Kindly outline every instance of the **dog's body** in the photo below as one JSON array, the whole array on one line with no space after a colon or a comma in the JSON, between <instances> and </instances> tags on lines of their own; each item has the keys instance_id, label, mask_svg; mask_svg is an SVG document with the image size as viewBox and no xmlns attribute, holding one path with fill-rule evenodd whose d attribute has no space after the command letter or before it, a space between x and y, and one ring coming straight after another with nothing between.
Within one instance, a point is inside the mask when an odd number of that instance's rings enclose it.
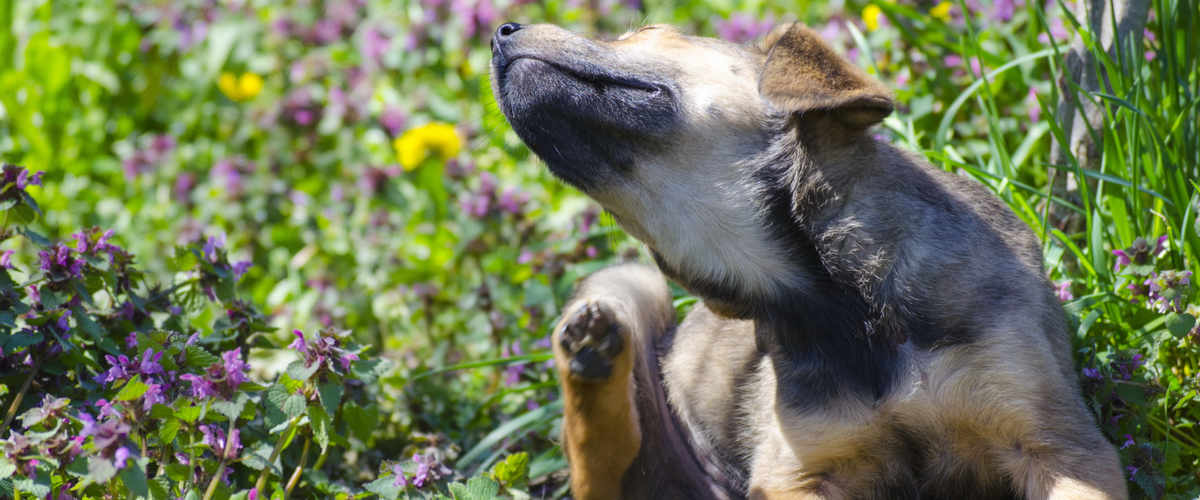
<instances>
[{"instance_id":1,"label":"dog's body","mask_svg":"<svg viewBox=\"0 0 1200 500\"><path fill-rule=\"evenodd\" d=\"M1043 272L1039 242L987 189L871 138L866 131L893 110L888 90L837 55L803 25L783 25L755 48L681 35L670 27L652 26L612 42L595 42L554 27L504 25L493 40L493 86L502 109L520 136L554 173L601 203L625 230L649 246L660 271L703 299L677 329L669 290L657 270L624 265L587 278L565 310L554 340L565 402L563 440L571 466L573 494L579 500L747 498L758 499L1124 499L1126 494L1115 451L1097 429L1079 396L1064 319Z\"/></svg>"}]
</instances>

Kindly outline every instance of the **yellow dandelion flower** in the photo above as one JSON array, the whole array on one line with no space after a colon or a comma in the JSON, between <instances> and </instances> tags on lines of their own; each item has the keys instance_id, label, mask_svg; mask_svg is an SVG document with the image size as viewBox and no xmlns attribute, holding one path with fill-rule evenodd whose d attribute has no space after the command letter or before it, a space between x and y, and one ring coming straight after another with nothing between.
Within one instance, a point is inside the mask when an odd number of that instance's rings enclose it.
<instances>
[{"instance_id":1,"label":"yellow dandelion flower","mask_svg":"<svg viewBox=\"0 0 1200 500\"><path fill-rule=\"evenodd\" d=\"M950 11L952 4L950 1L943 1L929 11L932 16L941 20L944 22L948 22L951 20Z\"/></svg>"},{"instance_id":2,"label":"yellow dandelion flower","mask_svg":"<svg viewBox=\"0 0 1200 500\"><path fill-rule=\"evenodd\" d=\"M418 128L407 131L393 142L396 153L402 166L407 170L412 170L419 166L422 162L431 156L436 156L444 161L457 155L461 149L461 140L452 125L441 123L431 123Z\"/></svg>"},{"instance_id":3,"label":"yellow dandelion flower","mask_svg":"<svg viewBox=\"0 0 1200 500\"><path fill-rule=\"evenodd\" d=\"M252 99L258 95L262 89L264 84L263 78L259 75L249 72L243 73L240 77L231 72L223 72L220 76L217 83L219 90L230 99L237 102L243 102Z\"/></svg>"},{"instance_id":4,"label":"yellow dandelion flower","mask_svg":"<svg viewBox=\"0 0 1200 500\"><path fill-rule=\"evenodd\" d=\"M862 18L868 31L874 31L878 29L880 25L880 18L882 15L882 10L878 5L870 4L863 9L862 14Z\"/></svg>"}]
</instances>

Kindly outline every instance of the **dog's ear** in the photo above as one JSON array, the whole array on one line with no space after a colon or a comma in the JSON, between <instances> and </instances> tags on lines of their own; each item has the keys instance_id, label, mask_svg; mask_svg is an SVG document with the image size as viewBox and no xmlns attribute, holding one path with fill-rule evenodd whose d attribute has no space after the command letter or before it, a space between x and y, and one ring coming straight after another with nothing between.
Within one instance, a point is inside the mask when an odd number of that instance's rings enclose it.
<instances>
[{"instance_id":1,"label":"dog's ear","mask_svg":"<svg viewBox=\"0 0 1200 500\"><path fill-rule=\"evenodd\" d=\"M891 91L884 85L835 52L814 30L800 23L790 23L775 28L761 43L760 48L767 56L759 83L759 94L770 104L780 110L802 114L816 112L828 114L849 129L865 129L882 121L894 108Z\"/></svg>"}]
</instances>

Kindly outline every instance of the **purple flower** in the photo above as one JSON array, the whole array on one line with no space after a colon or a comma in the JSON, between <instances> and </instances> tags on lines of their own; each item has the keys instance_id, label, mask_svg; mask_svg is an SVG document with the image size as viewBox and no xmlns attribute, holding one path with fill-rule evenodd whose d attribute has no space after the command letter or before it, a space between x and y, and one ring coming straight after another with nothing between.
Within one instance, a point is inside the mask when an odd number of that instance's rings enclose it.
<instances>
[{"instance_id":1,"label":"purple flower","mask_svg":"<svg viewBox=\"0 0 1200 500\"><path fill-rule=\"evenodd\" d=\"M171 151L175 148L176 142L174 138L168 135L157 135L152 137L148 148L135 151L131 156L122 160L122 166L128 179L132 180L143 174L149 173L153 171L166 161Z\"/></svg>"},{"instance_id":2,"label":"purple flower","mask_svg":"<svg viewBox=\"0 0 1200 500\"><path fill-rule=\"evenodd\" d=\"M1071 281L1065 281L1056 285L1056 294L1058 299L1062 302L1066 302L1074 299L1070 289L1071 285Z\"/></svg>"},{"instance_id":3,"label":"purple flower","mask_svg":"<svg viewBox=\"0 0 1200 500\"><path fill-rule=\"evenodd\" d=\"M189 374L180 375L179 379L191 383L192 396L201 398L214 397L224 400L231 399L242 383L249 379L246 375L249 365L242 361L240 355L240 347L222 354L220 362L212 363L201 375Z\"/></svg>"},{"instance_id":4,"label":"purple flower","mask_svg":"<svg viewBox=\"0 0 1200 500\"><path fill-rule=\"evenodd\" d=\"M1026 100L1028 116L1031 122L1037 122L1040 120L1041 108L1038 102L1036 89L1034 87L1030 87Z\"/></svg>"},{"instance_id":5,"label":"purple flower","mask_svg":"<svg viewBox=\"0 0 1200 500\"><path fill-rule=\"evenodd\" d=\"M125 447L120 447L115 451L114 456L114 465L118 470L124 468L127 464L126 462L130 455L130 451Z\"/></svg>"},{"instance_id":6,"label":"purple flower","mask_svg":"<svg viewBox=\"0 0 1200 500\"><path fill-rule=\"evenodd\" d=\"M519 215L530 198L529 193L519 192L514 188L510 187L504 190L500 195L497 201L497 206L502 210L514 215Z\"/></svg>"},{"instance_id":7,"label":"purple flower","mask_svg":"<svg viewBox=\"0 0 1200 500\"><path fill-rule=\"evenodd\" d=\"M1130 473L1130 481L1133 481L1138 469L1137 467L1130 465L1125 468L1126 471Z\"/></svg>"},{"instance_id":8,"label":"purple flower","mask_svg":"<svg viewBox=\"0 0 1200 500\"><path fill-rule=\"evenodd\" d=\"M1178 271L1170 270L1157 273L1151 273L1150 278L1143 283L1148 286L1149 306L1153 307L1161 313L1174 312L1183 312L1182 294L1183 290L1190 282L1191 271Z\"/></svg>"},{"instance_id":9,"label":"purple flower","mask_svg":"<svg viewBox=\"0 0 1200 500\"><path fill-rule=\"evenodd\" d=\"M163 351L155 354L151 348L147 348L143 355L142 360L139 365L140 373L146 375L160 374L164 371L160 361L163 355Z\"/></svg>"},{"instance_id":10,"label":"purple flower","mask_svg":"<svg viewBox=\"0 0 1200 500\"><path fill-rule=\"evenodd\" d=\"M64 310L59 318L57 322L57 327L61 330L66 331L70 329L68 321L71 315L71 310Z\"/></svg>"},{"instance_id":11,"label":"purple flower","mask_svg":"<svg viewBox=\"0 0 1200 500\"><path fill-rule=\"evenodd\" d=\"M305 341L303 332L297 329L293 329L293 333L298 338L292 342L287 348L299 350L303 352L307 350L307 345Z\"/></svg>"},{"instance_id":12,"label":"purple flower","mask_svg":"<svg viewBox=\"0 0 1200 500\"><path fill-rule=\"evenodd\" d=\"M243 275L247 272L249 268L253 266L252 262L246 261L240 261L232 264L232 269L234 276L235 282L241 279Z\"/></svg>"},{"instance_id":13,"label":"purple flower","mask_svg":"<svg viewBox=\"0 0 1200 500\"><path fill-rule=\"evenodd\" d=\"M186 202L190 201L191 193L196 185L196 176L189 172L184 172L177 177L173 190L173 194L177 200Z\"/></svg>"},{"instance_id":14,"label":"purple flower","mask_svg":"<svg viewBox=\"0 0 1200 500\"><path fill-rule=\"evenodd\" d=\"M399 487L403 488L407 486L407 479L404 471L400 463L394 463L390 468L394 478L393 487Z\"/></svg>"},{"instance_id":15,"label":"purple flower","mask_svg":"<svg viewBox=\"0 0 1200 500\"><path fill-rule=\"evenodd\" d=\"M373 27L366 30L363 35L360 50L363 58L375 62L376 64L381 63L383 58L390 48L390 39L382 33L380 29Z\"/></svg>"},{"instance_id":16,"label":"purple flower","mask_svg":"<svg viewBox=\"0 0 1200 500\"><path fill-rule=\"evenodd\" d=\"M527 363L517 363L506 368L505 384L509 386L514 386L518 383ZM520 356L524 355L523 350L518 342L512 342L511 356ZM501 356L506 358L510 356L509 350L506 346L502 348Z\"/></svg>"},{"instance_id":17,"label":"purple flower","mask_svg":"<svg viewBox=\"0 0 1200 500\"><path fill-rule=\"evenodd\" d=\"M80 435L86 437L92 437L94 446L103 454L114 453L120 453L116 448L128 438L132 428L115 409L104 400L100 400L95 404L101 408L99 420L85 412L81 412L78 417L83 424Z\"/></svg>"},{"instance_id":18,"label":"purple flower","mask_svg":"<svg viewBox=\"0 0 1200 500\"><path fill-rule=\"evenodd\" d=\"M305 366L323 365L328 361L337 361L343 372L348 370L352 362L359 359L356 353L352 353L341 347L341 339L346 333L327 328L317 334L311 342L305 341L303 334L300 330L292 330L297 338L288 347L298 350L304 358ZM327 367L333 372L334 366L331 362Z\"/></svg>"},{"instance_id":19,"label":"purple flower","mask_svg":"<svg viewBox=\"0 0 1200 500\"><path fill-rule=\"evenodd\" d=\"M944 57L943 62L946 67L953 68L962 66L964 61L963 57L957 54L950 54Z\"/></svg>"},{"instance_id":20,"label":"purple flower","mask_svg":"<svg viewBox=\"0 0 1200 500\"><path fill-rule=\"evenodd\" d=\"M199 428L204 435L203 444L208 445L219 459L233 460L237 458L238 453L242 446L240 442L240 430L236 428L232 428L227 441L225 431L216 426L202 425Z\"/></svg>"},{"instance_id":21,"label":"purple flower","mask_svg":"<svg viewBox=\"0 0 1200 500\"><path fill-rule=\"evenodd\" d=\"M352 353L347 353L339 359L344 371L348 371L353 360L354 361L359 360L359 358L356 354Z\"/></svg>"},{"instance_id":22,"label":"purple flower","mask_svg":"<svg viewBox=\"0 0 1200 500\"><path fill-rule=\"evenodd\" d=\"M1052 37L1056 40L1063 40L1067 38L1069 34L1061 17L1059 16L1049 16L1049 23L1047 27L1049 34L1045 33L1038 34L1038 41L1043 44L1050 44L1050 38Z\"/></svg>"},{"instance_id":23,"label":"purple flower","mask_svg":"<svg viewBox=\"0 0 1200 500\"><path fill-rule=\"evenodd\" d=\"M99 375L95 379L97 383L109 383L115 381L129 379L131 375L126 368L129 363L129 359L123 355L116 357L106 354L105 358L111 366L109 370Z\"/></svg>"},{"instance_id":24,"label":"purple flower","mask_svg":"<svg viewBox=\"0 0 1200 500\"><path fill-rule=\"evenodd\" d=\"M1122 449L1135 445L1135 440L1130 436L1132 435L1125 435L1123 436L1127 439L1121 447Z\"/></svg>"},{"instance_id":25,"label":"purple flower","mask_svg":"<svg viewBox=\"0 0 1200 500\"><path fill-rule=\"evenodd\" d=\"M1021 7L1024 6L1024 0L995 0L993 3L993 9L992 14L998 21L1005 22L1011 21L1017 7Z\"/></svg>"},{"instance_id":26,"label":"purple flower","mask_svg":"<svg viewBox=\"0 0 1200 500\"><path fill-rule=\"evenodd\" d=\"M1097 368L1083 368L1082 373L1085 377L1096 380L1101 380L1102 376Z\"/></svg>"},{"instance_id":27,"label":"purple flower","mask_svg":"<svg viewBox=\"0 0 1200 500\"><path fill-rule=\"evenodd\" d=\"M1117 258L1116 262L1114 266L1114 272L1120 272L1121 267L1130 265L1132 261L1129 255L1123 250L1113 250L1112 254L1113 253Z\"/></svg>"},{"instance_id":28,"label":"purple flower","mask_svg":"<svg viewBox=\"0 0 1200 500\"><path fill-rule=\"evenodd\" d=\"M402 109L397 106L388 104L384 109L380 116L379 121L388 131L394 137L398 137L405 127L407 120L407 116Z\"/></svg>"},{"instance_id":29,"label":"purple flower","mask_svg":"<svg viewBox=\"0 0 1200 500\"><path fill-rule=\"evenodd\" d=\"M340 23L332 19L325 18L318 21L313 28L313 33L317 41L322 44L328 44L337 40L341 37L342 27Z\"/></svg>"},{"instance_id":30,"label":"purple flower","mask_svg":"<svg viewBox=\"0 0 1200 500\"><path fill-rule=\"evenodd\" d=\"M55 243L49 250L39 252L40 270L46 273L52 281L61 281L82 278L82 271L85 261L72 255L73 249L61 243Z\"/></svg>"},{"instance_id":31,"label":"purple flower","mask_svg":"<svg viewBox=\"0 0 1200 500\"><path fill-rule=\"evenodd\" d=\"M756 16L746 13L734 13L727 19L716 17L712 18L712 23L717 33L719 38L736 43L745 43L765 35L770 31L775 24L774 16L769 15L761 20Z\"/></svg>"},{"instance_id":32,"label":"purple flower","mask_svg":"<svg viewBox=\"0 0 1200 500\"><path fill-rule=\"evenodd\" d=\"M417 465L417 469L412 478L412 484L414 487L421 488L427 485L451 474L451 470L431 455L423 456L419 454L414 454L412 459Z\"/></svg>"},{"instance_id":33,"label":"purple flower","mask_svg":"<svg viewBox=\"0 0 1200 500\"><path fill-rule=\"evenodd\" d=\"M160 384L149 384L147 391L143 394L143 411L149 413L155 404L165 404L167 401L163 390L165 386Z\"/></svg>"},{"instance_id":34,"label":"purple flower","mask_svg":"<svg viewBox=\"0 0 1200 500\"><path fill-rule=\"evenodd\" d=\"M223 231L219 236L210 236L204 245L202 253L206 259L212 262L216 262L218 257L217 254L217 250L224 247L226 242L226 236Z\"/></svg>"},{"instance_id":35,"label":"purple flower","mask_svg":"<svg viewBox=\"0 0 1200 500\"><path fill-rule=\"evenodd\" d=\"M0 268L9 269L13 269L11 261L11 257L15 252L15 250L5 250L0 252Z\"/></svg>"}]
</instances>

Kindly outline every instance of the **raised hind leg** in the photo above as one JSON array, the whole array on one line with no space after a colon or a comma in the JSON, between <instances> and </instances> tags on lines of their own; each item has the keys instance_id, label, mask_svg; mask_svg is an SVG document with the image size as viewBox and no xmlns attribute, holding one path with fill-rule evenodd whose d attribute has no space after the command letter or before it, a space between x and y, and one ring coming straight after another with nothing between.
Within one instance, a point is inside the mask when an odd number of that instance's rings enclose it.
<instances>
[{"instance_id":1,"label":"raised hind leg","mask_svg":"<svg viewBox=\"0 0 1200 500\"><path fill-rule=\"evenodd\" d=\"M564 400L563 444L570 465L572 493L577 500L719 500L739 497L735 486L708 462L697 457L687 431L669 405L658 363L659 356L671 350L674 333L675 312L668 286L656 269L640 266L620 266L600 271L585 280L565 309L554 335L554 349Z\"/></svg>"}]
</instances>

